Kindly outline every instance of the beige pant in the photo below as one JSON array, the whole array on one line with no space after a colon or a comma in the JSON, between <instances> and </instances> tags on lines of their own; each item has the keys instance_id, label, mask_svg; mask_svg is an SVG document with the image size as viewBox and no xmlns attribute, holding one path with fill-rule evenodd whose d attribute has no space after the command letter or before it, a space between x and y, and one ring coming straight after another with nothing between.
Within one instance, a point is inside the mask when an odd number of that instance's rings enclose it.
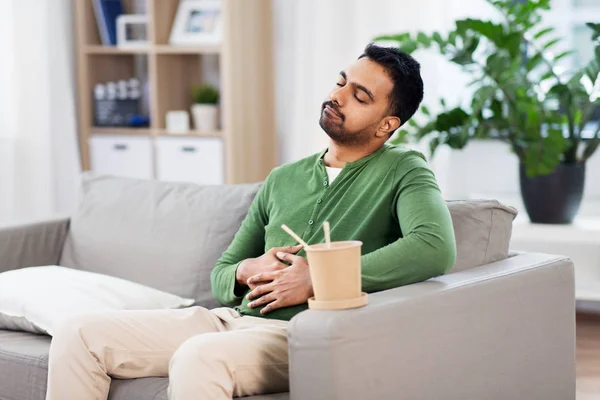
<instances>
[{"instance_id":1,"label":"beige pant","mask_svg":"<svg viewBox=\"0 0 600 400\"><path fill-rule=\"evenodd\" d=\"M175 400L216 400L256 394L288 391L288 367L287 322L240 315L230 308L207 309L200 307L176 310L128 311L110 312L73 318L61 325L53 338L50 348L47 400L106 400L109 392L110 378L169 377L169 398Z\"/></svg>"}]
</instances>

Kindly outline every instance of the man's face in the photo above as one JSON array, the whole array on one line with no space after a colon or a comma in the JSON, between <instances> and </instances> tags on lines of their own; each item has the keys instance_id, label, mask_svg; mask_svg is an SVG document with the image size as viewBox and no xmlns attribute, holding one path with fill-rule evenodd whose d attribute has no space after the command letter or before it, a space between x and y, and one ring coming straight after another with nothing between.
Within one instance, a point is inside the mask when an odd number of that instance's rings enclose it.
<instances>
[{"instance_id":1,"label":"man's face","mask_svg":"<svg viewBox=\"0 0 600 400\"><path fill-rule=\"evenodd\" d=\"M370 142L379 128L382 120L389 112L389 97L393 87L393 83L383 67L366 57L357 60L346 69L340 73L336 84L323 104L319 123L323 130L337 143L352 145L363 145Z\"/></svg>"}]
</instances>

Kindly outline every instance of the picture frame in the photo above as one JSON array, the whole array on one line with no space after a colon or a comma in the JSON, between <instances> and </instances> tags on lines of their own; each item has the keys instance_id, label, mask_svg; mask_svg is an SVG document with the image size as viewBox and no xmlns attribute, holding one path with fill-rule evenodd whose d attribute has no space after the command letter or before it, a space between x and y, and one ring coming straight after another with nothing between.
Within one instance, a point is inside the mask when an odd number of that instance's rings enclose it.
<instances>
[{"instance_id":1,"label":"picture frame","mask_svg":"<svg viewBox=\"0 0 600 400\"><path fill-rule=\"evenodd\" d=\"M117 47L122 48L145 48L149 46L148 29L148 19L146 15L132 14L124 14L117 17L116 21L117 25Z\"/></svg>"},{"instance_id":2,"label":"picture frame","mask_svg":"<svg viewBox=\"0 0 600 400\"><path fill-rule=\"evenodd\" d=\"M222 37L222 32L223 18L221 6L221 0L181 0L173 23L169 39L169 44L177 46L210 45L217 45L221 43Z\"/></svg>"}]
</instances>

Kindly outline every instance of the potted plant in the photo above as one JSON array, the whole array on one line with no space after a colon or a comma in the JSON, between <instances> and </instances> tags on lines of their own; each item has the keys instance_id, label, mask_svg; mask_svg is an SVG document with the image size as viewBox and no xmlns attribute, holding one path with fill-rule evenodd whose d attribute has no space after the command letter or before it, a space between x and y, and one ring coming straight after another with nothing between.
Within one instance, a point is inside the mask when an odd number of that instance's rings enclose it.
<instances>
[{"instance_id":1,"label":"potted plant","mask_svg":"<svg viewBox=\"0 0 600 400\"><path fill-rule=\"evenodd\" d=\"M595 48L595 58L586 65L572 71L560 72L556 63L574 52L568 51L553 55L553 50L560 41L553 33L554 29L542 25L542 13L550 8L550 0L531 0L523 3L510 0L486 0L498 11L502 18L500 22L470 18L456 21L454 28L448 34L404 33L377 37L375 41L394 41L401 50L410 53L419 48L434 48L473 77L470 84L474 92L467 107L448 107L442 98L439 113L432 113L424 105L421 109L421 123L409 121L407 130L400 130L392 140L400 142L411 138L428 140L432 155L441 144L462 150L471 139L494 139L508 143L520 164L520 182L523 201L532 222L543 223L570 223L577 214L583 193L586 160L596 151L600 142L600 125L591 122L598 117L599 94L596 88L600 71L600 24L589 23Z\"/></svg>"},{"instance_id":2,"label":"potted plant","mask_svg":"<svg viewBox=\"0 0 600 400\"><path fill-rule=\"evenodd\" d=\"M191 107L191 110L196 130L200 132L213 132L217 130L218 122L218 110L219 92L217 88L209 84L205 84L193 87L192 94L194 103Z\"/></svg>"}]
</instances>

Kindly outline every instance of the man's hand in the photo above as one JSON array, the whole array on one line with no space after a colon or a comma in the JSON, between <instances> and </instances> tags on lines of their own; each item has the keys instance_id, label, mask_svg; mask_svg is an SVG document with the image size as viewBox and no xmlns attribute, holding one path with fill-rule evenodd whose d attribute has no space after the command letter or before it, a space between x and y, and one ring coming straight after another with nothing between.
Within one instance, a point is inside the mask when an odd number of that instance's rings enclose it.
<instances>
[{"instance_id":1,"label":"man's hand","mask_svg":"<svg viewBox=\"0 0 600 400\"><path fill-rule=\"evenodd\" d=\"M290 262L290 266L286 268L269 272L263 272L251 277L248 281L248 285L255 285L254 289L248 294L247 298L253 301L247 305L251 308L267 305L260 311L263 315L276 309L305 303L309 298L313 296L313 289L308 266L308 262L302 257L287 253L279 252L276 255L279 260Z\"/></svg>"},{"instance_id":2,"label":"man's hand","mask_svg":"<svg viewBox=\"0 0 600 400\"><path fill-rule=\"evenodd\" d=\"M275 255L279 252L284 252L290 254L295 254L303 248L300 244L296 246L278 247L271 249L261 256L256 258L247 259L242 262L237 269L236 274L236 279L239 285L244 286L249 286L252 290L256 285L249 285L248 280L251 277L264 272L272 272L281 270L288 267Z\"/></svg>"}]
</instances>

